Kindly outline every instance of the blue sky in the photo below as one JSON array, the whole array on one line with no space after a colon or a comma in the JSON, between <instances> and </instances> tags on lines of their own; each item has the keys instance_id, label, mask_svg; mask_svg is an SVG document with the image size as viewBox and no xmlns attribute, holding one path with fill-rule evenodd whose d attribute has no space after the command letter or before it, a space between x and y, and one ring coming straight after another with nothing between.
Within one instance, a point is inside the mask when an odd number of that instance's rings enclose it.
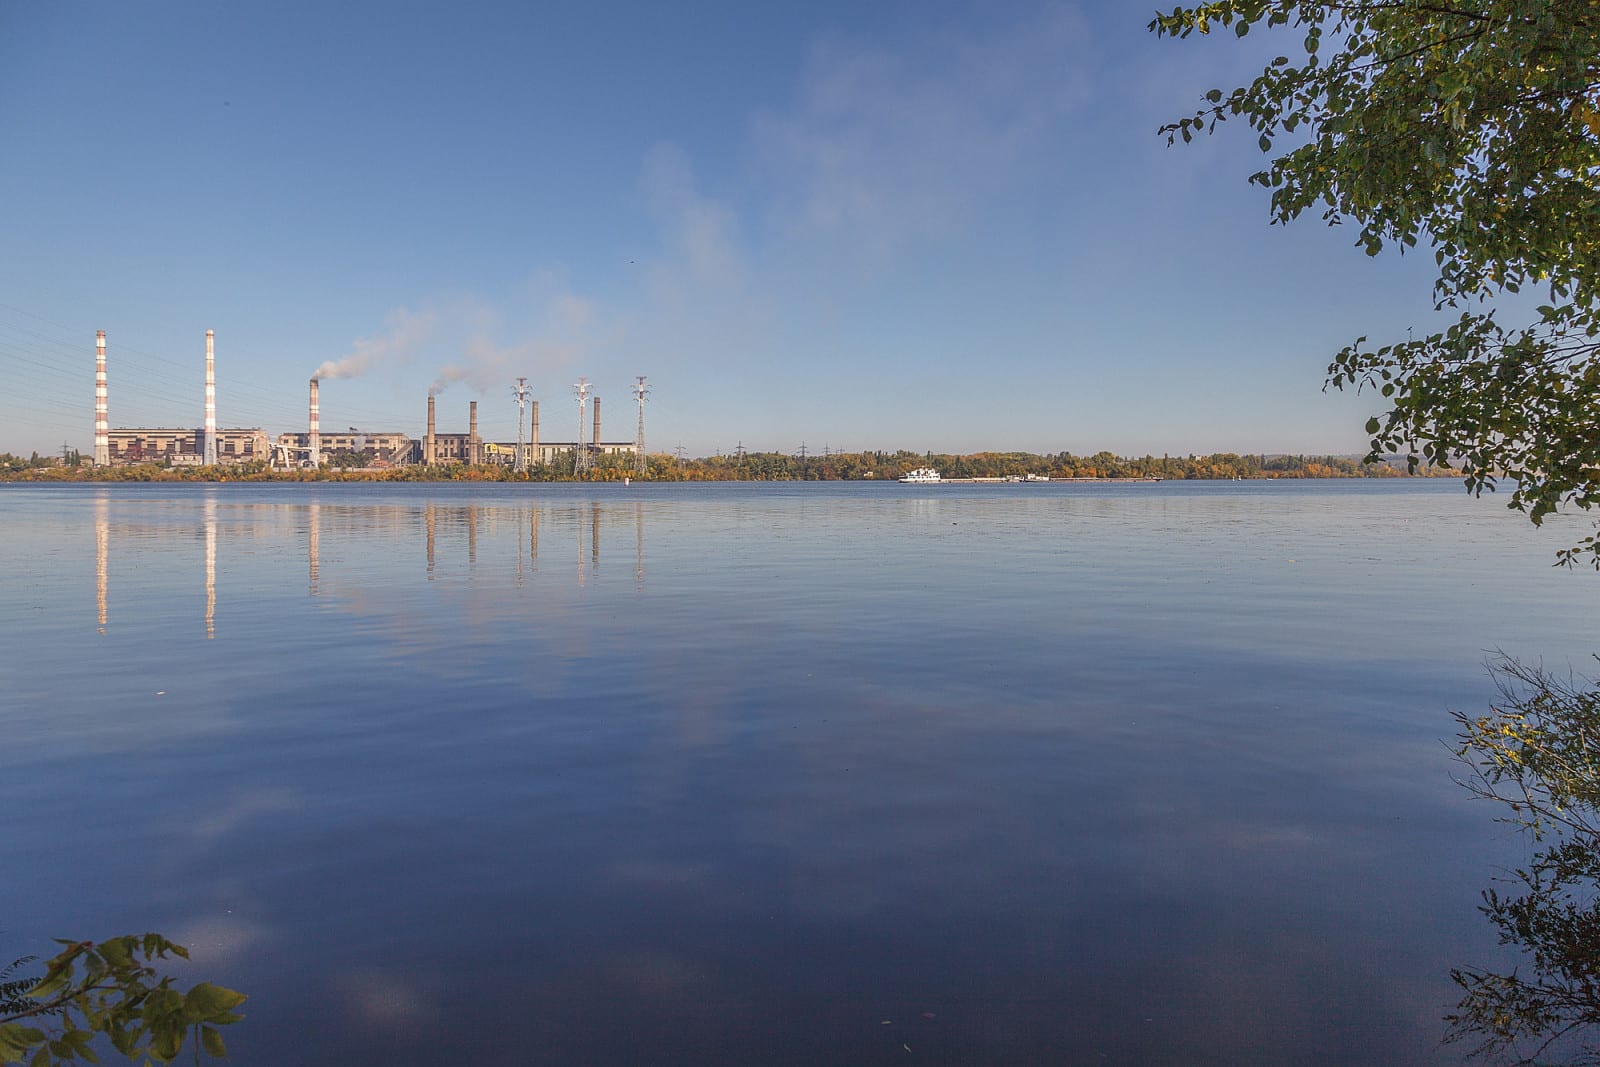
<instances>
[{"instance_id":1,"label":"blue sky","mask_svg":"<svg viewBox=\"0 0 1600 1067\"><path fill-rule=\"evenodd\" d=\"M1320 391L1330 353L1359 334L1390 340L1430 321L1431 255L1365 257L1345 229L1267 225L1267 196L1244 181L1263 159L1243 126L1172 150L1154 130L1293 39L1160 41L1144 30L1153 9L1125 2L796 4L88 3L0 1L0 364L0 451L90 449L95 329L108 331L113 426L196 425L201 418L204 330L216 330L220 423L303 429L308 376L328 362L352 373L322 381L322 425L421 433L429 387L439 387L439 429L463 431L473 398L486 436L515 439L514 377L529 378L546 440L571 439L577 419L571 384L584 375L602 396L606 439L633 437L632 378L649 375L648 444L657 451L883 449L1161 452L1358 452L1377 400Z\"/></svg>"}]
</instances>

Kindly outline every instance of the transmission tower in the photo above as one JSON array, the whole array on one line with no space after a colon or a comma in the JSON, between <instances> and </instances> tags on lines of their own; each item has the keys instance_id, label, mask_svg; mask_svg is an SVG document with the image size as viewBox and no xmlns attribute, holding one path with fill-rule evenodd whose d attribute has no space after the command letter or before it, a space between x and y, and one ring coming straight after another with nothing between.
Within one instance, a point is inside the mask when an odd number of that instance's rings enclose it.
<instances>
[{"instance_id":1,"label":"transmission tower","mask_svg":"<svg viewBox=\"0 0 1600 1067\"><path fill-rule=\"evenodd\" d=\"M524 430L524 415L526 406L530 393L525 377L518 377L511 390L519 409L518 438L515 462L515 470L520 473L527 469Z\"/></svg>"},{"instance_id":2,"label":"transmission tower","mask_svg":"<svg viewBox=\"0 0 1600 1067\"><path fill-rule=\"evenodd\" d=\"M584 437L585 414L590 391L590 384L586 378L580 378L574 387L578 405L578 430L575 449L574 470L575 475L580 475L589 468L589 459Z\"/></svg>"},{"instance_id":3,"label":"transmission tower","mask_svg":"<svg viewBox=\"0 0 1600 1067\"><path fill-rule=\"evenodd\" d=\"M645 448L645 425L644 412L646 399L650 391L645 376L637 376L634 391L638 405L638 418L635 445L636 450L635 463L635 473L641 476L646 475L648 469Z\"/></svg>"}]
</instances>

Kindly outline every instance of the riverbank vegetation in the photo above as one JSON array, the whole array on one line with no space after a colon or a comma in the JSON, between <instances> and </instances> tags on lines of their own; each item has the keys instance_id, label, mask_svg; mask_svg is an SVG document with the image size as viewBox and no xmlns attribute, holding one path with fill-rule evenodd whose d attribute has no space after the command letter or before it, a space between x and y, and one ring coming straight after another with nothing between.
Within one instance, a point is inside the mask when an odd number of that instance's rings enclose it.
<instances>
[{"instance_id":1,"label":"riverbank vegetation","mask_svg":"<svg viewBox=\"0 0 1600 1067\"><path fill-rule=\"evenodd\" d=\"M244 1017L234 1011L247 998L236 991L202 981L185 992L174 985L174 977L160 973L173 959L188 959L188 950L155 933L111 938L103 941L61 941L62 951L44 964L44 974L37 979L14 979L9 976L32 958L20 959L0 973L0 1043L0 1063L40 1067L77 1062L99 1063L94 1047L100 1037L131 1062L168 1064L179 1057L188 1043L198 1064L202 1053L223 1058L228 1053L220 1029Z\"/></svg>"},{"instance_id":2,"label":"riverbank vegetation","mask_svg":"<svg viewBox=\"0 0 1600 1067\"><path fill-rule=\"evenodd\" d=\"M1448 1041L1466 1044L1477 1054L1515 1064L1600 1062L1600 850L1600 686L1592 679L1503 658L1490 664L1501 695L1485 715L1457 714L1457 755L1467 772L1461 780L1473 796L1500 804L1497 820L1528 836L1532 845L1530 858L1483 893L1481 910L1496 929L1501 944L1517 948L1529 967L1462 966L1451 973L1464 995L1449 1020Z\"/></svg>"},{"instance_id":3,"label":"riverbank vegetation","mask_svg":"<svg viewBox=\"0 0 1600 1067\"><path fill-rule=\"evenodd\" d=\"M632 456L612 455L597 458L597 466L582 476L583 481L791 481L894 480L916 467L933 466L947 478L1000 478L1033 476L1055 480L1208 480L1385 477L1407 477L1405 463L1365 463L1352 457L1220 453L1212 455L1121 457L1103 451L1090 455L987 452L964 455L902 452L828 452L818 455L755 452L690 459L661 454L648 456L648 473L638 474ZM519 481L548 482L577 480L566 465L536 464L524 473L499 464L406 466L377 469L333 464L317 469L275 470L262 463L207 467L142 464L104 468L21 461L13 466L0 454L0 481L64 482L389 481ZM1456 476L1454 468L1427 466L1415 473L1429 476Z\"/></svg>"}]
</instances>

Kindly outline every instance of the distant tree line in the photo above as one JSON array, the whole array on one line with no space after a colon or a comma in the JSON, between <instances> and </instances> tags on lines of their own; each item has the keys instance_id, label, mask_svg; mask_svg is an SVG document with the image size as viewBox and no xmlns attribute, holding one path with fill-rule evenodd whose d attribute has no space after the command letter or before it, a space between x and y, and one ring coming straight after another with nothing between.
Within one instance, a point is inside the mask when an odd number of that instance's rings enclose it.
<instances>
[{"instance_id":1,"label":"distant tree line","mask_svg":"<svg viewBox=\"0 0 1600 1067\"><path fill-rule=\"evenodd\" d=\"M596 465L583 476L585 481L620 481L626 478L654 481L795 481L894 480L917 467L932 466L948 478L1011 478L1032 476L1063 480L1213 480L1303 478L1406 477L1405 461L1367 463L1350 456L1216 453L1210 455L1119 457L1106 450L1082 457L1069 453L983 452L965 455L899 451L801 453L753 452L689 459L661 453L647 456L647 473L637 473L632 455L612 454L596 457ZM569 463L535 463L524 473L500 464L405 466L381 470L359 469L360 456L334 457L321 469L274 470L262 461L209 467L138 464L97 469L84 465L68 466L55 457L24 459L0 453L0 480L61 481L570 481L575 479ZM1453 467L1425 466L1416 473L1425 476L1453 476L1461 473Z\"/></svg>"},{"instance_id":2,"label":"distant tree line","mask_svg":"<svg viewBox=\"0 0 1600 1067\"><path fill-rule=\"evenodd\" d=\"M28 459L8 453L0 453L0 474L41 469L58 466L77 467L82 460L78 452L68 449L63 456L42 456L35 450Z\"/></svg>"}]
</instances>

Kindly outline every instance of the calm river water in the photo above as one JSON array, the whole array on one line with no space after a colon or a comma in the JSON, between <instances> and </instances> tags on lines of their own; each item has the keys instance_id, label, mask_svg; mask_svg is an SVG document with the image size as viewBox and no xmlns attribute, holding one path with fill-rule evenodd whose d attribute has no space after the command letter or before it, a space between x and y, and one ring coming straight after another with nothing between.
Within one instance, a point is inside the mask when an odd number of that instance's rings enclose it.
<instances>
[{"instance_id":1,"label":"calm river water","mask_svg":"<svg viewBox=\"0 0 1600 1067\"><path fill-rule=\"evenodd\" d=\"M252 996L229 1038L235 1064L1404 1064L1461 1062L1459 1047L1440 1047L1452 966L1508 962L1476 907L1480 890L1528 848L1451 781L1449 710L1479 710L1493 693L1482 663L1489 649L1585 669L1600 643L1597 576L1550 566L1583 524L1554 520L1542 530L1449 482L1167 483L1157 485L237 486L0 487L0 964L62 938L158 929L194 947L185 982L210 977Z\"/></svg>"}]
</instances>

